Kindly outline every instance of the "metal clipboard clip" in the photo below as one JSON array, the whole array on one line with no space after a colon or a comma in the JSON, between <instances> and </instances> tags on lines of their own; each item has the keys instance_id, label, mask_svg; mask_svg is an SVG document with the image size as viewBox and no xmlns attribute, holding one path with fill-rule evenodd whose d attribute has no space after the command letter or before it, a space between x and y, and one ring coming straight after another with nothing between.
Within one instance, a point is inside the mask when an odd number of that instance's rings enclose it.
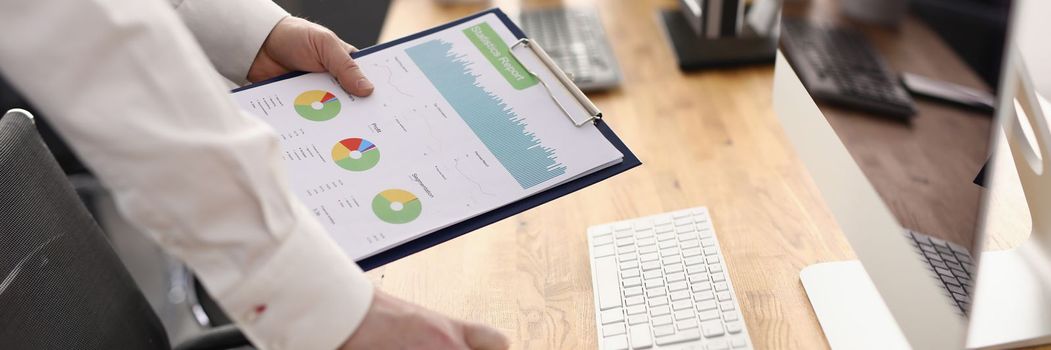
<instances>
[{"instance_id":1,"label":"metal clipboard clip","mask_svg":"<svg viewBox=\"0 0 1051 350\"><path fill-rule=\"evenodd\" d=\"M596 122L602 118L602 113L572 81L570 77L559 68L543 49L541 49L537 43L527 38L522 38L512 45L509 51L511 55L517 62L521 66L531 75L540 82L554 102L571 121L577 127ZM588 113L588 118L581 120L575 118L555 96L549 85L540 77L522 63L516 55L514 50L520 46L524 46L530 49L539 59L555 76L560 82L574 97Z\"/></svg>"}]
</instances>

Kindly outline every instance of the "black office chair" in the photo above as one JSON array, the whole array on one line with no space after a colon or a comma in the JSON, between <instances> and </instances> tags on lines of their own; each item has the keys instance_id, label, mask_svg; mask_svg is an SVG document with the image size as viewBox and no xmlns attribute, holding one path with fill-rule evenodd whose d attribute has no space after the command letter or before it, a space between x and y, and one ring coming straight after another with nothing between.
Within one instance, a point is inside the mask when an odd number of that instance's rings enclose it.
<instances>
[{"instance_id":1,"label":"black office chair","mask_svg":"<svg viewBox=\"0 0 1051 350\"><path fill-rule=\"evenodd\" d=\"M31 115L23 111L11 110L0 121L0 349L172 349L164 327L136 285L35 130ZM230 348L248 345L246 338L233 325L209 329L201 335L179 345L176 349L186 350Z\"/></svg>"}]
</instances>

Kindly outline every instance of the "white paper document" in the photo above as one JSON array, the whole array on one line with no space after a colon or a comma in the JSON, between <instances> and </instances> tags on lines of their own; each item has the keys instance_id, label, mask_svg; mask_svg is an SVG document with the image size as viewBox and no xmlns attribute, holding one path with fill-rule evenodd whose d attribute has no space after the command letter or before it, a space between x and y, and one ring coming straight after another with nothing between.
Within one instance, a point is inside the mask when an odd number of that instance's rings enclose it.
<instances>
[{"instance_id":1,"label":"white paper document","mask_svg":"<svg viewBox=\"0 0 1051 350\"><path fill-rule=\"evenodd\" d=\"M621 161L623 156L592 124L576 128L530 71L545 81L570 113L586 113L570 93L527 48L514 49L522 65L507 52L516 39L495 14L488 14L436 33L371 53L356 60L375 87L373 95L363 98L349 96L328 73L311 73L233 93L237 104L271 124L278 134L292 189L320 220L343 249L355 260L364 259L404 242L479 215Z\"/></svg>"}]
</instances>

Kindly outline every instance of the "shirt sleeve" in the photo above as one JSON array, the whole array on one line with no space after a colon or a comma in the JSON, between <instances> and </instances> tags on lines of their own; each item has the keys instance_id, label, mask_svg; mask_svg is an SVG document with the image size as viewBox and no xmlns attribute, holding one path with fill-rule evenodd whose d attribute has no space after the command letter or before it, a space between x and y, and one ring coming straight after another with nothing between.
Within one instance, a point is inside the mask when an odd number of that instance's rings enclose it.
<instances>
[{"instance_id":1,"label":"shirt sleeve","mask_svg":"<svg viewBox=\"0 0 1051 350\"><path fill-rule=\"evenodd\" d=\"M120 210L127 218L194 269L212 295L259 349L334 349L347 339L361 322L371 303L374 288L356 264L332 241L323 227L289 190L275 132L262 121L238 110L198 44L167 2L155 0L36 0L32 1L0 1L0 32L20 35L0 35L0 72L35 105L112 193Z\"/></svg>"},{"instance_id":2,"label":"shirt sleeve","mask_svg":"<svg viewBox=\"0 0 1051 350\"><path fill-rule=\"evenodd\" d=\"M286 11L270 0L170 0L179 16L193 34L208 57L219 72L228 79L238 84L247 84L247 74L260 48L271 30L280 20L289 15Z\"/></svg>"}]
</instances>

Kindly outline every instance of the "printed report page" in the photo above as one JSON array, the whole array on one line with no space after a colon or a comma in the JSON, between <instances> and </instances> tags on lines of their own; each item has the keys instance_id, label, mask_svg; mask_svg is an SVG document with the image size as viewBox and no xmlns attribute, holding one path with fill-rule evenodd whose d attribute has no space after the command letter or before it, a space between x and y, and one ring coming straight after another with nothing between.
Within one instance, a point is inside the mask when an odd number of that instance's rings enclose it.
<instances>
[{"instance_id":1,"label":"printed report page","mask_svg":"<svg viewBox=\"0 0 1051 350\"><path fill-rule=\"evenodd\" d=\"M436 33L381 50L355 59L375 86L373 95L362 98L347 95L328 73L308 74L233 93L233 97L241 107L269 123L278 133L291 187L321 221L345 251L358 261L404 242L522 199L574 178L620 162L624 156L591 124L576 128L529 69L545 81L570 113L581 116L587 113L527 47L513 50L521 62L512 57L509 47L518 40L495 14L488 14Z\"/></svg>"}]
</instances>

